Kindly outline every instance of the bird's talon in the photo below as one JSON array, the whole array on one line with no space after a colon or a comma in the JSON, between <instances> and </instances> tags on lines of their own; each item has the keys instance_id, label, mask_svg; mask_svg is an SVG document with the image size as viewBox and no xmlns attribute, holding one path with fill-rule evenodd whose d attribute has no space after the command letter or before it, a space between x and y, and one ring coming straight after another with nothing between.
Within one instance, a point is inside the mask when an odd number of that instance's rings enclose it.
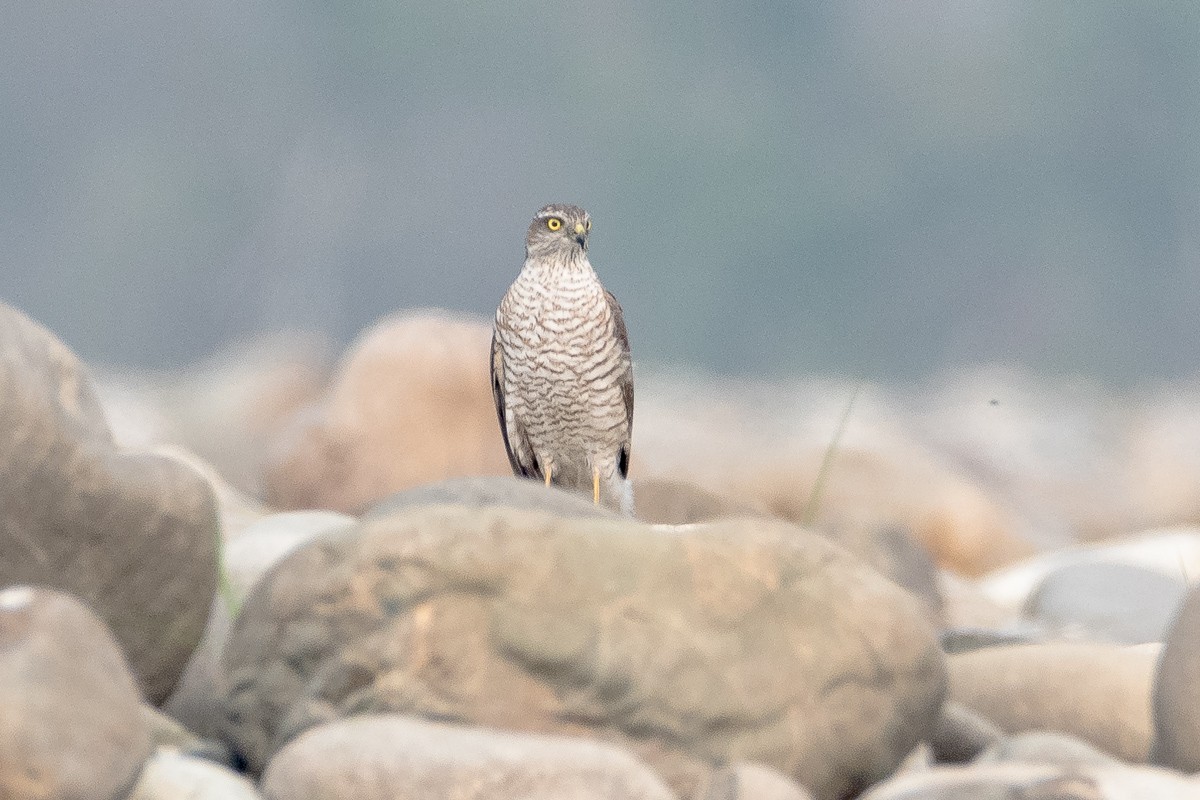
<instances>
[{"instance_id":1,"label":"bird's talon","mask_svg":"<svg viewBox=\"0 0 1200 800\"><path fill-rule=\"evenodd\" d=\"M593 474L593 496L594 504L599 505L600 501L600 479L599 470L594 469Z\"/></svg>"}]
</instances>

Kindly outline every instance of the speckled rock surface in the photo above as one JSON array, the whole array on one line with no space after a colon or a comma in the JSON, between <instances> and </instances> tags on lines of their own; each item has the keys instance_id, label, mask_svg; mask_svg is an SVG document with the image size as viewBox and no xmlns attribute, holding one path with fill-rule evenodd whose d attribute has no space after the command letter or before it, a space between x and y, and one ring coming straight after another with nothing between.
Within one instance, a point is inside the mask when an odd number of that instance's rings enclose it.
<instances>
[{"instance_id":1,"label":"speckled rock surface","mask_svg":"<svg viewBox=\"0 0 1200 800\"><path fill-rule=\"evenodd\" d=\"M943 657L916 600L842 549L787 524L765 520L738 520L674 529L608 519L567 519L533 511L432 506L365 523L355 531L311 544L291 555L263 579L249 599L226 648L230 733L253 767L261 770L275 750L316 724L356 713L397 712L504 729L602 738L625 748L655 767L682 796L692 793L714 765L735 757L760 762L793 777L820 798L838 798L888 774L933 726L944 691Z\"/></svg>"}]
</instances>

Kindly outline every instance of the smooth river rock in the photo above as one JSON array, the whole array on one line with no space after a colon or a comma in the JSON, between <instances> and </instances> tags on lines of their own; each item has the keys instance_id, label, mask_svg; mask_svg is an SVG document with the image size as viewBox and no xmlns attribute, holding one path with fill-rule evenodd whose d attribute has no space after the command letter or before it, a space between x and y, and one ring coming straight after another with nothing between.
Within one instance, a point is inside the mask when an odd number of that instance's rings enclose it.
<instances>
[{"instance_id":1,"label":"smooth river rock","mask_svg":"<svg viewBox=\"0 0 1200 800\"><path fill-rule=\"evenodd\" d=\"M610 745L574 738L523 734L433 723L397 715L372 715L340 720L312 729L293 741L273 758L261 782L267 800L445 800L676 800L654 772L628 753Z\"/></svg>"},{"instance_id":2,"label":"smooth river rock","mask_svg":"<svg viewBox=\"0 0 1200 800\"><path fill-rule=\"evenodd\" d=\"M152 702L161 702L170 692L203 632L217 581L218 515L210 484L188 466L168 456L117 447L98 400L77 358L53 335L15 309L0 303L0 480L0 586L22 583L52 586L80 597L104 619L119 641L143 691Z\"/></svg>"},{"instance_id":3,"label":"smooth river rock","mask_svg":"<svg viewBox=\"0 0 1200 800\"><path fill-rule=\"evenodd\" d=\"M692 795L714 767L736 760L757 761L790 776L822 800L841 798L885 776L933 729L944 692L944 659L918 601L839 547L785 523L757 518L674 528L618 519L565 518L524 509L428 506L364 523L357 529L313 543L295 552L264 577L246 603L226 647L228 732L255 771L263 769L273 753L312 726L354 714L393 712L508 730L596 738L624 747L651 765L684 797Z\"/></svg>"},{"instance_id":4,"label":"smooth river rock","mask_svg":"<svg viewBox=\"0 0 1200 800\"><path fill-rule=\"evenodd\" d=\"M135 680L115 639L100 619L77 598L45 587L13 586L0 590L0 798L26 800L121 800L131 787L152 747Z\"/></svg>"}]
</instances>

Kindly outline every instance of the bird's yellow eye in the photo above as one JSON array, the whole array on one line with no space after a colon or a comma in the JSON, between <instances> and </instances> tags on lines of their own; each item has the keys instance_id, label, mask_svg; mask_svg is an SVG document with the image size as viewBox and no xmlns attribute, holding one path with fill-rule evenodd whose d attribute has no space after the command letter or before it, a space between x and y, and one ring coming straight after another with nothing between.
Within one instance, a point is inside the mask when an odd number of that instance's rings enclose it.
<instances>
[{"instance_id":1,"label":"bird's yellow eye","mask_svg":"<svg viewBox=\"0 0 1200 800\"><path fill-rule=\"evenodd\" d=\"M547 227L552 231L558 231L562 227L563 223L561 219L557 218L551 218L547 220Z\"/></svg>"}]
</instances>

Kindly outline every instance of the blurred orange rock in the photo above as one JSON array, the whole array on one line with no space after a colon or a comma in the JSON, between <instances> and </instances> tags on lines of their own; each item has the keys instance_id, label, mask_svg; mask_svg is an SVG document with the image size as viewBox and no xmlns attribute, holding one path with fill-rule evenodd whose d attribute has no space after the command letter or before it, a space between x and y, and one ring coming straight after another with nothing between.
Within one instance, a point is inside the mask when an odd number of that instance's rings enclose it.
<instances>
[{"instance_id":1,"label":"blurred orange rock","mask_svg":"<svg viewBox=\"0 0 1200 800\"><path fill-rule=\"evenodd\" d=\"M458 476L511 474L496 418L488 375L490 327L486 322L426 309L387 318L362 335L342 359L325 400L298 413L273 450L264 473L265 500L278 508L324 508L354 513L373 502L405 488Z\"/></svg>"},{"instance_id":2,"label":"blurred orange rock","mask_svg":"<svg viewBox=\"0 0 1200 800\"><path fill-rule=\"evenodd\" d=\"M1020 520L986 487L913 434L911 421L892 407L877 387L814 381L785 386L703 383L688 379L669 381L653 375L643 378L634 446L648 474L690 481L710 491L765 509L773 515L828 533L895 528L910 530L940 566L974 577L1034 553ZM840 437L837 429L851 397L856 398ZM829 444L838 441L821 479Z\"/></svg>"},{"instance_id":3,"label":"blurred orange rock","mask_svg":"<svg viewBox=\"0 0 1200 800\"><path fill-rule=\"evenodd\" d=\"M838 451L830 466L810 523L814 529L833 530L898 524L912 531L938 564L965 575L976 576L1032 555L1034 547L1016 533L1015 521L981 488L927 454L858 450ZM742 476L746 482L744 489L781 518L804 522L823 454L811 453L808 458L798 458L792 463L769 466Z\"/></svg>"}]
</instances>

